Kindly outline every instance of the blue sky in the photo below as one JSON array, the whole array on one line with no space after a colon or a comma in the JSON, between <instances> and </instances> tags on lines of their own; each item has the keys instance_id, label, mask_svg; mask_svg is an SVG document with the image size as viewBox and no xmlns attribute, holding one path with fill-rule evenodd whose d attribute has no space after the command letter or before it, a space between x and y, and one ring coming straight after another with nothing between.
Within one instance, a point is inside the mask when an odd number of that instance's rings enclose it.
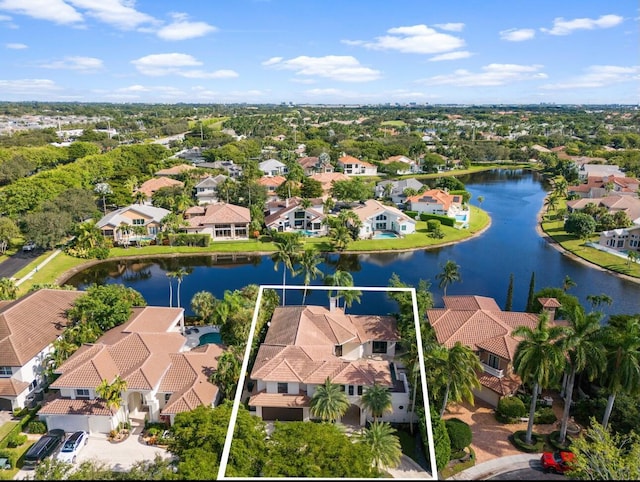
<instances>
[{"instance_id":1,"label":"blue sky","mask_svg":"<svg viewBox=\"0 0 640 482\"><path fill-rule=\"evenodd\" d=\"M379 103L479 104L496 103L638 104L640 99L639 10L638 1L549 0L451 0L447 1L411 0L220 0L0 0L0 100L77 101L81 102L312 103L344 104Z\"/></svg>"}]
</instances>

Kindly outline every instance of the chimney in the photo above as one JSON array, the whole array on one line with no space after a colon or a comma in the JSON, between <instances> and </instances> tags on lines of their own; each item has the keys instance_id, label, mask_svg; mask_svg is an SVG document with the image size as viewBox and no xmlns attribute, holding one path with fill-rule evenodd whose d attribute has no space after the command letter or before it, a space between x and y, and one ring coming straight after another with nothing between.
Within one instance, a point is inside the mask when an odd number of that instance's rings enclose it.
<instances>
[{"instance_id":1,"label":"chimney","mask_svg":"<svg viewBox=\"0 0 640 482\"><path fill-rule=\"evenodd\" d=\"M561 307L561 303L555 298L539 298L538 300L542 306L542 311L548 313L550 323L553 323L555 320L555 314L557 308Z\"/></svg>"},{"instance_id":2,"label":"chimney","mask_svg":"<svg viewBox=\"0 0 640 482\"><path fill-rule=\"evenodd\" d=\"M288 208L289 206L289 200L288 196L285 200L285 208Z\"/></svg>"},{"instance_id":3,"label":"chimney","mask_svg":"<svg viewBox=\"0 0 640 482\"><path fill-rule=\"evenodd\" d=\"M337 299L339 298L333 296L329 298L329 310L330 312L334 312L336 310L337 304Z\"/></svg>"}]
</instances>

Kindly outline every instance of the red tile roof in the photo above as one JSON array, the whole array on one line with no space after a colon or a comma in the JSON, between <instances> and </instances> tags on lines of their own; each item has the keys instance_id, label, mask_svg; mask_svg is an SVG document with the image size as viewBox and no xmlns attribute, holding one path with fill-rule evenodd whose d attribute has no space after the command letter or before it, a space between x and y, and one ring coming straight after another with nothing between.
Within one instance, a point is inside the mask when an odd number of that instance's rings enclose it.
<instances>
[{"instance_id":1,"label":"red tile roof","mask_svg":"<svg viewBox=\"0 0 640 482\"><path fill-rule=\"evenodd\" d=\"M102 399L87 400L77 399L56 398L48 402L42 407L38 413L40 415L86 415L109 416L113 414Z\"/></svg>"}]
</instances>

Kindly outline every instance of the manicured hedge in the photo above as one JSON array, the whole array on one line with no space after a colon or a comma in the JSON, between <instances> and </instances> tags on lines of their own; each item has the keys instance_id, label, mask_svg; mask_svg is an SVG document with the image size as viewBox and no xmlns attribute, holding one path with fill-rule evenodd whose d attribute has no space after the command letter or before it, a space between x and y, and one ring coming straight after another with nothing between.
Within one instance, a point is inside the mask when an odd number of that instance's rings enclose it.
<instances>
[{"instance_id":1,"label":"manicured hedge","mask_svg":"<svg viewBox=\"0 0 640 482\"><path fill-rule=\"evenodd\" d=\"M40 407L38 406L30 411L28 415L21 419L19 423L0 441L0 449L7 448L9 442L14 436L18 435L23 431L24 427L28 425L35 418L38 411Z\"/></svg>"},{"instance_id":2,"label":"manicured hedge","mask_svg":"<svg viewBox=\"0 0 640 482\"><path fill-rule=\"evenodd\" d=\"M560 444L559 439L560 432L561 431L557 430L550 433L547 438L548 443L556 449L559 450L567 450L570 446L573 441L573 437L567 434L565 438L565 444Z\"/></svg>"},{"instance_id":3,"label":"manicured hedge","mask_svg":"<svg viewBox=\"0 0 640 482\"><path fill-rule=\"evenodd\" d=\"M526 408L522 400L516 397L505 397L500 400L496 409L496 416L497 420L503 423L513 423L526 415Z\"/></svg>"},{"instance_id":4,"label":"manicured hedge","mask_svg":"<svg viewBox=\"0 0 640 482\"><path fill-rule=\"evenodd\" d=\"M534 419L534 423L539 424L550 424L554 423L557 419L554 410L550 407L545 407L536 411Z\"/></svg>"},{"instance_id":5,"label":"manicured hedge","mask_svg":"<svg viewBox=\"0 0 640 482\"><path fill-rule=\"evenodd\" d=\"M532 433L532 443L527 445L526 440L526 430L519 430L514 433L509 439L515 447L519 450L523 452L530 453L535 453L542 452L545 442L545 438L542 434Z\"/></svg>"},{"instance_id":6,"label":"manicured hedge","mask_svg":"<svg viewBox=\"0 0 640 482\"><path fill-rule=\"evenodd\" d=\"M461 420L456 418L452 418L445 421L446 426L450 441L452 452L461 451L472 443L472 431L468 424Z\"/></svg>"},{"instance_id":7,"label":"manicured hedge","mask_svg":"<svg viewBox=\"0 0 640 482\"><path fill-rule=\"evenodd\" d=\"M180 234L172 234L168 235L169 242L171 246L190 246L205 247L209 246L210 240L210 234L190 234L182 233Z\"/></svg>"},{"instance_id":8,"label":"manicured hedge","mask_svg":"<svg viewBox=\"0 0 640 482\"><path fill-rule=\"evenodd\" d=\"M413 219L417 219L419 213L415 211L411 211L407 210L408 211L404 211L404 215L405 214Z\"/></svg>"},{"instance_id":9,"label":"manicured hedge","mask_svg":"<svg viewBox=\"0 0 640 482\"><path fill-rule=\"evenodd\" d=\"M432 214L424 213L420 213L420 220L425 221L429 221L427 220L434 219L439 220L442 224L447 226L454 227L456 222L455 218L450 218L450 217Z\"/></svg>"}]
</instances>

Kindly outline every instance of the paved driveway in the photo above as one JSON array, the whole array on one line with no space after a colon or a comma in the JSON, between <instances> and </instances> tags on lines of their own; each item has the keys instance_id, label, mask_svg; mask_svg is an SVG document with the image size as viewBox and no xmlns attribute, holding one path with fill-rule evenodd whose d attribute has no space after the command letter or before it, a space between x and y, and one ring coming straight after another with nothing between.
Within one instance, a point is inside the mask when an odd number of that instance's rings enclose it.
<instances>
[{"instance_id":1,"label":"paved driveway","mask_svg":"<svg viewBox=\"0 0 640 482\"><path fill-rule=\"evenodd\" d=\"M136 427L133 432L125 441L115 444L108 442L106 434L97 434L89 437L89 442L78 455L77 460L77 464L87 460L94 460L109 466L114 470L119 471L129 470L134 463L142 460L153 461L157 452L166 459L172 455L165 450L154 446L149 446L139 441L139 433L143 427ZM22 480L34 475L33 471L20 470L14 478L16 480Z\"/></svg>"}]
</instances>

